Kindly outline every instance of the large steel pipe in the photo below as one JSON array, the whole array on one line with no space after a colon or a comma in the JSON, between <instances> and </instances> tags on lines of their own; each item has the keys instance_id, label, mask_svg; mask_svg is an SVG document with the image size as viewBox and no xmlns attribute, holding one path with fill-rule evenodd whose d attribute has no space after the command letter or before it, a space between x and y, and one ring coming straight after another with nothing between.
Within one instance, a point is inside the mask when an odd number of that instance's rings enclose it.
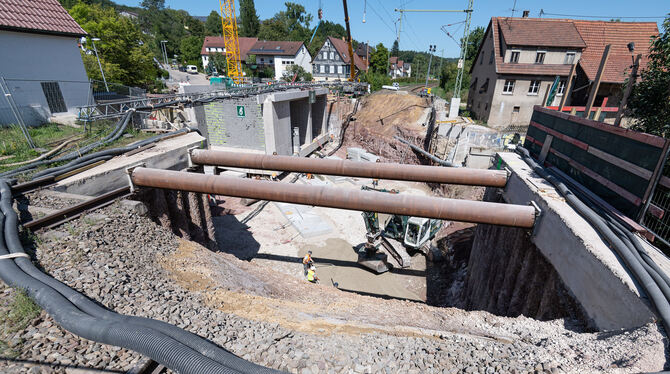
<instances>
[{"instance_id":1,"label":"large steel pipe","mask_svg":"<svg viewBox=\"0 0 670 374\"><path fill-rule=\"evenodd\" d=\"M361 211L366 211L459 221L529 228L533 226L535 218L535 208L526 206L422 196L384 193L354 189L294 184L182 172L138 167L131 171L131 180L136 186L140 186L188 191L246 198L285 202Z\"/></svg>"},{"instance_id":2,"label":"large steel pipe","mask_svg":"<svg viewBox=\"0 0 670 374\"><path fill-rule=\"evenodd\" d=\"M191 155L191 161L196 164L267 170L285 171L344 176L423 182L499 187L504 187L507 180L507 175L506 171L463 168L447 168L431 166L411 165L391 163L376 163L329 159L319 159L285 156L270 156L258 154L240 153L206 150L192 150Z\"/></svg>"}]
</instances>

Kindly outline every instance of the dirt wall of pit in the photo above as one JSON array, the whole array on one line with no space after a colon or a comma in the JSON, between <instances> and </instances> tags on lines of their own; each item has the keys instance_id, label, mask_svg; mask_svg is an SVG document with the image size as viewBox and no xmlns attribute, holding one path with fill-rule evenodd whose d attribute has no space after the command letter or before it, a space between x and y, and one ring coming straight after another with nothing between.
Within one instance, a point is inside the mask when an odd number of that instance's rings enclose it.
<instances>
[{"instance_id":1,"label":"dirt wall of pit","mask_svg":"<svg viewBox=\"0 0 670 374\"><path fill-rule=\"evenodd\" d=\"M587 326L591 325L579 305L563 283L558 273L531 241L529 232L525 229L479 224L475 230L474 239L468 262L467 273L463 293L464 305L467 310L484 310L497 315L515 317L521 315L542 320L566 318L578 321ZM488 188L483 201L502 202L502 198L496 189Z\"/></svg>"}]
</instances>

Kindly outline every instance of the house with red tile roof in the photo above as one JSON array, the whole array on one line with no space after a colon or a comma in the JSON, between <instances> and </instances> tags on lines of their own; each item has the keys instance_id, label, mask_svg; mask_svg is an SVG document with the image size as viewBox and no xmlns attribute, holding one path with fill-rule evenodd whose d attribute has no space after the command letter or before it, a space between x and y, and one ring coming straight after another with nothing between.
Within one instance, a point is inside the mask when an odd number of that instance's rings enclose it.
<instances>
[{"instance_id":1,"label":"house with red tile roof","mask_svg":"<svg viewBox=\"0 0 670 374\"><path fill-rule=\"evenodd\" d=\"M411 66L410 64L398 59L398 57L393 56L389 58L389 74L392 79L403 77L411 77Z\"/></svg>"},{"instance_id":2,"label":"house with red tile roof","mask_svg":"<svg viewBox=\"0 0 670 374\"><path fill-rule=\"evenodd\" d=\"M248 53L256 56L256 63L260 66L269 66L273 68L275 73L275 79L280 80L289 66L298 64L308 73L312 74L311 55L303 42L295 41L267 41L263 40L254 44Z\"/></svg>"},{"instance_id":3,"label":"house with red tile roof","mask_svg":"<svg viewBox=\"0 0 670 374\"><path fill-rule=\"evenodd\" d=\"M492 17L471 68L471 84L469 89L467 107L474 117L484 121L491 126L528 125L534 105L543 104L550 88L558 76L559 82L551 105L557 105L565 94L570 95L566 99L566 105L584 106L597 71L606 44L612 45L610 54L596 98L595 105L599 107L606 99L608 107L617 105L623 85L632 64L631 54L626 46L633 41L636 47L635 54L643 53L642 67L646 66L646 57L652 37L659 33L655 22L613 22L563 19ZM566 82L573 64L576 65L576 73L570 93L565 93Z\"/></svg>"},{"instance_id":4,"label":"house with red tile roof","mask_svg":"<svg viewBox=\"0 0 670 374\"><path fill-rule=\"evenodd\" d=\"M79 106L87 105L90 97L88 78L82 60L78 44L80 37L88 35L56 0L4 0L0 8L0 43L2 54L0 61L0 76L4 77L8 88L25 122L29 125L36 125L48 121L51 116L75 115ZM0 100L0 126L15 123L16 119L13 115L6 99L3 96Z\"/></svg>"},{"instance_id":5,"label":"house with red tile roof","mask_svg":"<svg viewBox=\"0 0 670 374\"><path fill-rule=\"evenodd\" d=\"M344 40L329 36L312 61L314 79L318 81L331 80L347 80L350 76L351 60L348 51L348 44ZM354 53L353 55L356 74L367 69L366 62Z\"/></svg>"},{"instance_id":6,"label":"house with red tile roof","mask_svg":"<svg viewBox=\"0 0 670 374\"><path fill-rule=\"evenodd\" d=\"M249 56L254 55L256 58L256 64L260 67L273 67L275 79L280 79L288 67L295 64L302 66L308 73L312 73L311 56L303 42L285 41L272 41L260 40L254 37L239 37L239 42L240 54L242 62L246 64ZM213 36L206 36L202 46L201 55L203 66L207 66L211 55L216 53L225 54L225 43L223 37Z\"/></svg>"}]
</instances>

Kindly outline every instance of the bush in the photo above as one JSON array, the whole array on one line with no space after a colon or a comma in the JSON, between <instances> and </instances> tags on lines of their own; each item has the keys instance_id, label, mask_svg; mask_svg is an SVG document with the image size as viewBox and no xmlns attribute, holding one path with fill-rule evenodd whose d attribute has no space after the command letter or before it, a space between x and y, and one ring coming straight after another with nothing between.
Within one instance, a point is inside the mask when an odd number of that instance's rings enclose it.
<instances>
[{"instance_id":1,"label":"bush","mask_svg":"<svg viewBox=\"0 0 670 374\"><path fill-rule=\"evenodd\" d=\"M371 91L376 91L380 90L383 85L391 85L392 83L391 79L388 75L368 72L369 73L362 73L360 79L361 82L365 82L369 83L371 87Z\"/></svg>"}]
</instances>

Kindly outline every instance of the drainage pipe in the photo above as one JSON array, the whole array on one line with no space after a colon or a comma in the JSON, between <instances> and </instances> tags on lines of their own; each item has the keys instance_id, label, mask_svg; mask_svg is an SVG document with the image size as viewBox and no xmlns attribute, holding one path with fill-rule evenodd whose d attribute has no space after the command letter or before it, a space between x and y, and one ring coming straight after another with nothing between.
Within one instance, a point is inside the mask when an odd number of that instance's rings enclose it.
<instances>
[{"instance_id":1,"label":"drainage pipe","mask_svg":"<svg viewBox=\"0 0 670 374\"><path fill-rule=\"evenodd\" d=\"M409 146L413 150L421 154L435 162L441 165L446 167L450 167L459 168L459 166L455 165L449 161L443 160L432 154L411 143L404 139L397 136L394 136L395 139Z\"/></svg>"},{"instance_id":2,"label":"drainage pipe","mask_svg":"<svg viewBox=\"0 0 670 374\"><path fill-rule=\"evenodd\" d=\"M256 199L361 211L365 211L477 223L491 224L527 228L533 227L536 212L533 207L527 206L422 196L389 194L353 189L322 186L300 185L228 177L137 167L130 171L132 183L137 186L160 188Z\"/></svg>"},{"instance_id":3,"label":"drainage pipe","mask_svg":"<svg viewBox=\"0 0 670 374\"><path fill-rule=\"evenodd\" d=\"M498 187L504 187L507 181L507 171L493 170L462 168L443 168L431 166L383 163L360 162L345 160L305 158L300 157L269 155L242 153L196 149L191 151L191 160L195 164L282 171L383 179L422 182L442 183L468 185Z\"/></svg>"}]
</instances>

